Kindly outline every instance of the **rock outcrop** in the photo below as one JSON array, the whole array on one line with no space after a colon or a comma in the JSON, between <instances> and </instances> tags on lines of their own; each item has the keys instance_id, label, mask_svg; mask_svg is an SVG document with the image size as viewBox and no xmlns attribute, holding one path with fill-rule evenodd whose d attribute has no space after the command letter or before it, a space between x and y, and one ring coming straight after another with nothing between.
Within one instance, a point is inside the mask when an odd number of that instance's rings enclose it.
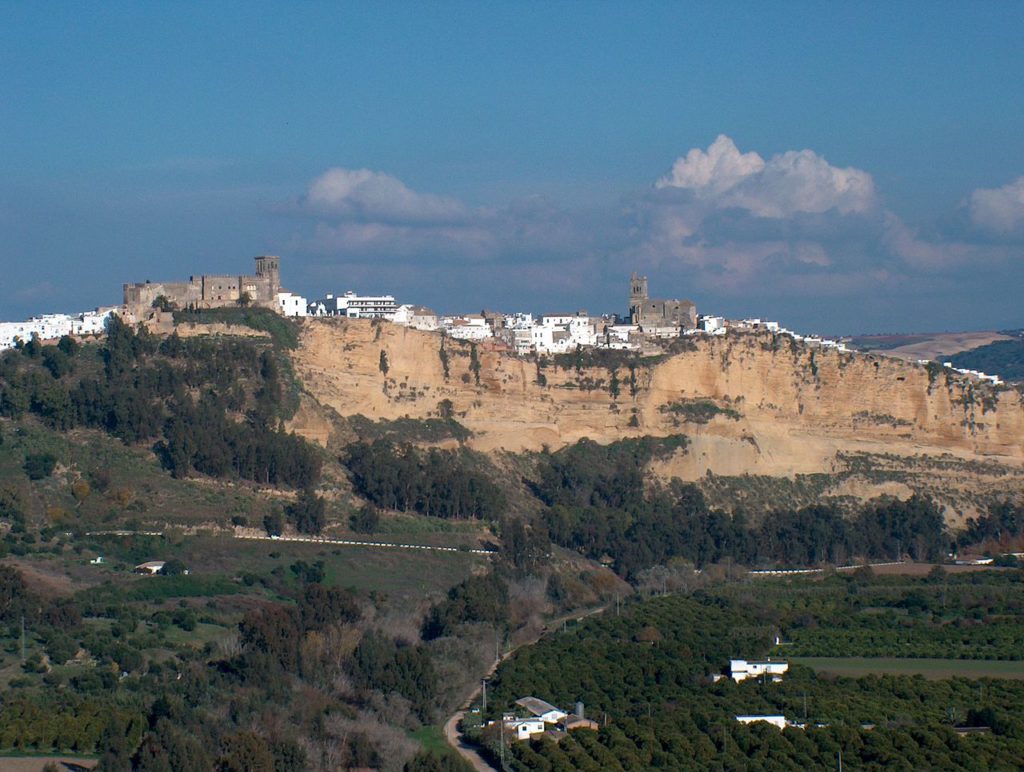
<instances>
[{"instance_id":1,"label":"rock outcrop","mask_svg":"<svg viewBox=\"0 0 1024 772\"><path fill-rule=\"evenodd\" d=\"M329 407L342 416L361 414L371 419L428 418L449 410L473 435L468 444L481 451L556 449L585 437L604 443L631 436L685 434L692 440L688 451L661 465L659 472L692 480L707 475L778 475L832 473L863 454L902 458L939 457L992 469L995 477L1020 471L1024 462L1024 407L1019 391L979 384L933 365L928 367L882 356L807 347L786 336L765 333L693 338L677 343L678 353L648 359L609 354L598 368L569 356L537 361L386 323L335 319L306 321L294 369L317 406L306 403L293 424L296 431L323 443L329 434L321 407Z\"/></svg>"}]
</instances>

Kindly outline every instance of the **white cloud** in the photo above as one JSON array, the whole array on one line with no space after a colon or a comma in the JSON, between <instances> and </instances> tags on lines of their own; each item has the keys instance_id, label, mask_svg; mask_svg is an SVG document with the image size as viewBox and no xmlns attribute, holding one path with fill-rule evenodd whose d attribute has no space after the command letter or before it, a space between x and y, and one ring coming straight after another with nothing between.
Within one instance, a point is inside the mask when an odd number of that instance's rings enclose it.
<instances>
[{"instance_id":1,"label":"white cloud","mask_svg":"<svg viewBox=\"0 0 1024 772\"><path fill-rule=\"evenodd\" d=\"M982 229L998 234L1010 234L1024 230L1024 175L1002 187L993 189L977 189L971 194L968 207L971 220Z\"/></svg>"},{"instance_id":2,"label":"white cloud","mask_svg":"<svg viewBox=\"0 0 1024 772\"><path fill-rule=\"evenodd\" d=\"M834 167L812 150L788 151L765 159L756 152L741 153L731 138L721 134L707 149L695 148L676 160L669 173L647 190L620 200L618 213L609 207L586 212L568 210L543 197L532 197L495 208L472 207L457 199L413 190L395 176L366 169L331 168L311 182L296 210L315 219L315 229L294 245L329 258L333 264L400 267L414 272L451 262L474 274L532 271L567 281L565 266L602 266L611 273L650 269L676 278L696 293L765 294L792 297L848 297L875 290L905 291L916 281L951 281L983 271L996 271L1012 257L1007 247L965 239L964 234L920 232L880 206L871 175L859 169ZM1024 226L1024 178L996 191L976 191L971 198L971 216L1003 230Z\"/></svg>"},{"instance_id":3,"label":"white cloud","mask_svg":"<svg viewBox=\"0 0 1024 772\"><path fill-rule=\"evenodd\" d=\"M729 137L721 134L705 152L696 147L674 163L671 172L656 183L656 189L675 188L692 191L696 199L716 208L739 208L763 218L784 218L799 213L822 213L833 210L844 214L867 211L875 205L875 191L871 175L858 169L833 167L823 158L810 150L789 151L765 161L755 152L741 153Z\"/></svg>"},{"instance_id":4,"label":"white cloud","mask_svg":"<svg viewBox=\"0 0 1024 772\"><path fill-rule=\"evenodd\" d=\"M676 160L669 175L657 181L656 188L672 187L696 190L709 195L718 195L730 189L743 180L764 170L765 162L756 152L741 154L732 139L725 135L719 135L706 152L698 148L692 148L687 155Z\"/></svg>"},{"instance_id":5,"label":"white cloud","mask_svg":"<svg viewBox=\"0 0 1024 772\"><path fill-rule=\"evenodd\" d=\"M429 222L456 221L466 217L467 211L463 204L452 198L415 192L393 176L365 169L353 170L337 167L328 170L312 182L303 201L305 205L322 214L368 221Z\"/></svg>"}]
</instances>

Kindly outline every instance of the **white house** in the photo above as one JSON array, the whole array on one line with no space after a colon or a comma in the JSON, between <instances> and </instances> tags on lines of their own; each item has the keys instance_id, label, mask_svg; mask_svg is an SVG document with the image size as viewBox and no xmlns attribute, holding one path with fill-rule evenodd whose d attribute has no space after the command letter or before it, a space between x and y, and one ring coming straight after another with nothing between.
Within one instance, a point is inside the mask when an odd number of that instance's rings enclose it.
<instances>
[{"instance_id":1,"label":"white house","mask_svg":"<svg viewBox=\"0 0 1024 772\"><path fill-rule=\"evenodd\" d=\"M725 321L724 317L705 315L699 318L697 327L700 330L710 334L724 334L726 329Z\"/></svg>"},{"instance_id":2,"label":"white house","mask_svg":"<svg viewBox=\"0 0 1024 772\"><path fill-rule=\"evenodd\" d=\"M0 322L0 350L14 348L16 339L26 343L35 335L42 341L52 341L66 335L80 336L104 333L107 320L113 312L114 308L98 308L93 311L84 312L77 314L47 314L16 322Z\"/></svg>"},{"instance_id":3,"label":"white house","mask_svg":"<svg viewBox=\"0 0 1024 772\"><path fill-rule=\"evenodd\" d=\"M276 298L277 306L281 314L287 317L303 317L307 316L308 303L307 299L290 292L284 291L277 293Z\"/></svg>"},{"instance_id":4,"label":"white house","mask_svg":"<svg viewBox=\"0 0 1024 772\"><path fill-rule=\"evenodd\" d=\"M551 327L566 326L570 324L573 319L577 318L577 314L567 314L557 313L555 314L546 314L541 316L541 325Z\"/></svg>"},{"instance_id":5,"label":"white house","mask_svg":"<svg viewBox=\"0 0 1024 772\"><path fill-rule=\"evenodd\" d=\"M538 718L517 718L513 716L507 716L503 718L505 730L511 732L517 741L528 740L532 736L542 734L546 731L546 726L544 721Z\"/></svg>"},{"instance_id":6,"label":"white house","mask_svg":"<svg viewBox=\"0 0 1024 772\"><path fill-rule=\"evenodd\" d=\"M396 324L403 324L412 328L427 331L436 331L440 327L437 314L427 307L409 304L400 306L393 320Z\"/></svg>"},{"instance_id":7,"label":"white house","mask_svg":"<svg viewBox=\"0 0 1024 772\"><path fill-rule=\"evenodd\" d=\"M533 349L533 332L532 327L528 328L523 327L521 328L507 328L501 331L505 339L514 350L517 355L523 356L530 353Z\"/></svg>"},{"instance_id":8,"label":"white house","mask_svg":"<svg viewBox=\"0 0 1024 772\"><path fill-rule=\"evenodd\" d=\"M456 339L474 341L478 341L493 337L493 331L483 316L473 314L462 317L445 317L443 321L444 328L449 336Z\"/></svg>"},{"instance_id":9,"label":"white house","mask_svg":"<svg viewBox=\"0 0 1024 772\"><path fill-rule=\"evenodd\" d=\"M761 722L770 724L780 729L785 729L789 724L783 715L736 715L735 718L738 722L745 724L751 724Z\"/></svg>"},{"instance_id":10,"label":"white house","mask_svg":"<svg viewBox=\"0 0 1024 772\"><path fill-rule=\"evenodd\" d=\"M147 574L153 575L158 574L162 571L165 565L165 561L149 561L136 566L133 570L134 573Z\"/></svg>"},{"instance_id":11,"label":"white house","mask_svg":"<svg viewBox=\"0 0 1024 772\"><path fill-rule=\"evenodd\" d=\"M398 310L394 296L390 295L372 296L363 296L347 290L343 295L339 296L328 294L322 299L314 301L309 305L309 314L317 316L344 316L350 318L378 318L391 319Z\"/></svg>"},{"instance_id":12,"label":"white house","mask_svg":"<svg viewBox=\"0 0 1024 772\"><path fill-rule=\"evenodd\" d=\"M767 677L774 681L781 681L784 673L788 672L788 662L784 661L763 660L751 661L743 659L730 659L730 675L738 683L750 678Z\"/></svg>"}]
</instances>

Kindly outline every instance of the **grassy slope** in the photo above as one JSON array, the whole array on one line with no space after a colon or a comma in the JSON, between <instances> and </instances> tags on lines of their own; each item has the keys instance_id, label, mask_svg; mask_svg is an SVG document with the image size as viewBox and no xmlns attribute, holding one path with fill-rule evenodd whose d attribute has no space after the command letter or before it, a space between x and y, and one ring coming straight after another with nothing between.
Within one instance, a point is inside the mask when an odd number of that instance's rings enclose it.
<instances>
[{"instance_id":1,"label":"grassy slope","mask_svg":"<svg viewBox=\"0 0 1024 772\"><path fill-rule=\"evenodd\" d=\"M817 672L830 673L846 677L858 677L871 674L920 675L930 680L937 680L954 677L1024 679L1024 661L938 659L837 657L793 657L788 660L794 664L806 665Z\"/></svg>"}]
</instances>

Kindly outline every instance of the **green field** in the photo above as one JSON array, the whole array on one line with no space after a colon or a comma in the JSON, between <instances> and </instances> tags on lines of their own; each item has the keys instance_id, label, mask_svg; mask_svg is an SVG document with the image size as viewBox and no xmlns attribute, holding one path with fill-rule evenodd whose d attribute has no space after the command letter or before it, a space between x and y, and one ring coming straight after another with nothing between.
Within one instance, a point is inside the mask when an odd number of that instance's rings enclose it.
<instances>
[{"instance_id":1,"label":"green field","mask_svg":"<svg viewBox=\"0 0 1024 772\"><path fill-rule=\"evenodd\" d=\"M847 677L859 677L872 674L920 675L930 680L936 680L953 677L1024 679L1024 661L905 658L817 657L791 657L788 662L809 667L818 672L825 672Z\"/></svg>"}]
</instances>

